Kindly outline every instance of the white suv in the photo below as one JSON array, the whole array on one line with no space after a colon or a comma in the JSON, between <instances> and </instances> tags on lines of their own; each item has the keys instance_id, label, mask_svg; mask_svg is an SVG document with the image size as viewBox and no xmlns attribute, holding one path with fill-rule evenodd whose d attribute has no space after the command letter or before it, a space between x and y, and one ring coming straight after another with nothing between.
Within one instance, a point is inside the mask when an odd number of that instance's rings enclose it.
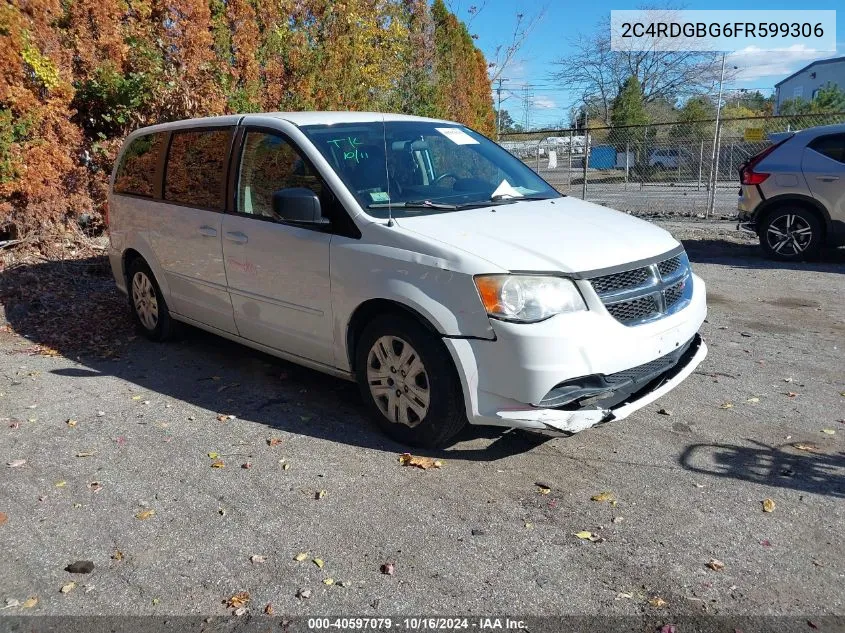
<instances>
[{"instance_id":1,"label":"white suv","mask_svg":"<svg viewBox=\"0 0 845 633\"><path fill-rule=\"evenodd\" d=\"M607 208L560 195L528 167L488 139L456 123L399 115L309 112L220 117L164 124L139 130L127 137L113 173L110 200L110 260L118 287L129 294L134 318L148 338L164 340L177 320L315 369L357 382L369 409L382 428L401 442L426 446L444 445L468 422L567 434L630 414L678 385L706 356L706 347L697 332L706 315L704 282L692 273L682 246L661 228Z\"/></svg>"}]
</instances>

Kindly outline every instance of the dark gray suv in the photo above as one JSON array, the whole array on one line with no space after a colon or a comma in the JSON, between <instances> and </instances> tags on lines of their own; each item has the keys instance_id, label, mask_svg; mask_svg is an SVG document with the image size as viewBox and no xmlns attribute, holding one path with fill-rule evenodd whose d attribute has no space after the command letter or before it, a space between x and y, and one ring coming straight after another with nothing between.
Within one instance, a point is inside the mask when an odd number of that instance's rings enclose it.
<instances>
[{"instance_id":1,"label":"dark gray suv","mask_svg":"<svg viewBox=\"0 0 845 633\"><path fill-rule=\"evenodd\" d=\"M824 245L837 246L845 244L845 123L813 128L783 135L775 139L775 143L741 165L740 170L741 186L738 205L740 228L757 234L766 256L782 260L802 260L814 258Z\"/></svg>"}]
</instances>

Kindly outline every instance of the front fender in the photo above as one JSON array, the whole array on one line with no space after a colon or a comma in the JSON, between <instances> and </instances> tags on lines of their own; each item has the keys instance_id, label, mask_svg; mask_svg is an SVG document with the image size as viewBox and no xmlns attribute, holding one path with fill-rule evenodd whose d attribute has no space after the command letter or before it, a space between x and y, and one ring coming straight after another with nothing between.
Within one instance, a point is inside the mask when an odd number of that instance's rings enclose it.
<instances>
[{"instance_id":1,"label":"front fender","mask_svg":"<svg viewBox=\"0 0 845 633\"><path fill-rule=\"evenodd\" d=\"M440 335L494 339L494 333L488 317L478 296L471 274L455 271L444 259L390 246L363 243L353 240L341 240L333 241L331 259L331 276L335 357L337 366L345 370L350 366L347 351L348 326L355 310L365 302L375 299L391 301L411 309L427 321Z\"/></svg>"}]
</instances>

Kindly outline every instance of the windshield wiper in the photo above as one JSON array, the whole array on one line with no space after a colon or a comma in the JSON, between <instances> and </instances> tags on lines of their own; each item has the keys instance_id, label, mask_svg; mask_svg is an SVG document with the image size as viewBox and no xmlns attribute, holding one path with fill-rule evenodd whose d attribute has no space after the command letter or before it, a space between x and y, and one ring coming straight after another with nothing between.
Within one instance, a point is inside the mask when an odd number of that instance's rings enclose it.
<instances>
[{"instance_id":1,"label":"windshield wiper","mask_svg":"<svg viewBox=\"0 0 845 633\"><path fill-rule=\"evenodd\" d=\"M498 194L491 196L490 201L497 202L505 202L510 201L514 202L523 201L544 200L553 199L548 197L542 196L512 196L508 194Z\"/></svg>"},{"instance_id":2,"label":"windshield wiper","mask_svg":"<svg viewBox=\"0 0 845 633\"><path fill-rule=\"evenodd\" d=\"M425 208L449 210L454 210L460 208L458 205L439 203L428 200L421 200L417 201L413 201L389 203L372 203L367 206L368 209L397 208Z\"/></svg>"}]
</instances>

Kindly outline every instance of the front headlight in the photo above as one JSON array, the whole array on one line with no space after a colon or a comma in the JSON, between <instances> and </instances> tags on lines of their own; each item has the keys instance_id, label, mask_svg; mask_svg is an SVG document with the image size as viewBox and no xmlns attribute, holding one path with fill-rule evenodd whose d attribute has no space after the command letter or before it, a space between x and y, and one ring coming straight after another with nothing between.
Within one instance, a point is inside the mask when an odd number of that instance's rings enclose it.
<instances>
[{"instance_id":1,"label":"front headlight","mask_svg":"<svg viewBox=\"0 0 845 633\"><path fill-rule=\"evenodd\" d=\"M530 323L544 320L556 314L587 310L586 304L574 283L570 280L554 276L526 275L481 275L474 278L480 298L489 316L503 320Z\"/></svg>"}]
</instances>

